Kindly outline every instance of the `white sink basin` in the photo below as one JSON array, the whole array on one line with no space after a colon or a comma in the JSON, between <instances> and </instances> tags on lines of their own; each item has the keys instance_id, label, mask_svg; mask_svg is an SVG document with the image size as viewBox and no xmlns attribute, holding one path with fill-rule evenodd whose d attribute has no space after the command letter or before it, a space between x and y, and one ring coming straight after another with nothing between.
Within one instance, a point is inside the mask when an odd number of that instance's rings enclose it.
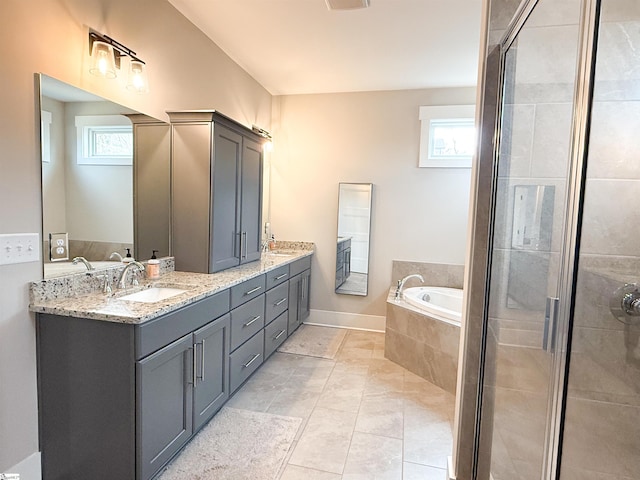
<instances>
[{"instance_id":1,"label":"white sink basin","mask_svg":"<svg viewBox=\"0 0 640 480\"><path fill-rule=\"evenodd\" d=\"M145 303L152 303L161 301L186 292L186 290L176 288L160 287L152 287L125 296L119 297L119 300L124 300Z\"/></svg>"}]
</instances>

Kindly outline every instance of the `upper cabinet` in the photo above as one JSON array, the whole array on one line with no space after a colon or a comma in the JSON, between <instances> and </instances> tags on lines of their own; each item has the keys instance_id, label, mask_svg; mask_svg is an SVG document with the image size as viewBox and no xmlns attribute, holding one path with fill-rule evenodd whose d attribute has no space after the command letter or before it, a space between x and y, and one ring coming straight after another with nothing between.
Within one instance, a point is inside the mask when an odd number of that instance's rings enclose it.
<instances>
[{"instance_id":1,"label":"upper cabinet","mask_svg":"<svg viewBox=\"0 0 640 480\"><path fill-rule=\"evenodd\" d=\"M263 160L262 155L262 138L243 126L216 112L210 111L193 111L189 112L170 112L172 136L172 253L175 258L177 270L207 273L212 273L260 258Z\"/></svg>"}]
</instances>

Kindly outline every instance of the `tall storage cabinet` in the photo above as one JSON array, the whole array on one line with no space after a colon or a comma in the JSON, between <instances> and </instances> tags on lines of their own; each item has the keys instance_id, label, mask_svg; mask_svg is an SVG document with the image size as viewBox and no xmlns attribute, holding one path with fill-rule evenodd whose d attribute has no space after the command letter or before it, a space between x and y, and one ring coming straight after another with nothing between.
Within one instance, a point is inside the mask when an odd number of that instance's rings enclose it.
<instances>
[{"instance_id":1,"label":"tall storage cabinet","mask_svg":"<svg viewBox=\"0 0 640 480\"><path fill-rule=\"evenodd\" d=\"M168 112L171 119L172 139L172 254L176 257L176 270L206 273L212 273L260 258L263 164L261 138L245 127L216 112L210 111L192 111L188 112Z\"/></svg>"}]
</instances>

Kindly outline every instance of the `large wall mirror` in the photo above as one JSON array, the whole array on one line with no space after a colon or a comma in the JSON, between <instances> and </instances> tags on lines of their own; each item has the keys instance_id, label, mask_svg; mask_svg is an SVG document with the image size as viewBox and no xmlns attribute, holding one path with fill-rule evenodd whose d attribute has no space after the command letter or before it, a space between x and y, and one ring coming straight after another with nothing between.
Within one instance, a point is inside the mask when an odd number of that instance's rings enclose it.
<instances>
[{"instance_id":1,"label":"large wall mirror","mask_svg":"<svg viewBox=\"0 0 640 480\"><path fill-rule=\"evenodd\" d=\"M373 185L369 183L339 183L338 217L335 292L341 294L366 296L368 292L369 259Z\"/></svg>"},{"instance_id":2,"label":"large wall mirror","mask_svg":"<svg viewBox=\"0 0 640 480\"><path fill-rule=\"evenodd\" d=\"M97 269L120 265L114 251L124 256L127 248L139 259L148 259L154 249L161 256L169 255L170 219L170 130L167 124L44 75L39 75L40 83L43 225L43 277L47 278L79 272L87 268L81 263L73 265L71 261L74 257L84 257Z\"/></svg>"}]
</instances>

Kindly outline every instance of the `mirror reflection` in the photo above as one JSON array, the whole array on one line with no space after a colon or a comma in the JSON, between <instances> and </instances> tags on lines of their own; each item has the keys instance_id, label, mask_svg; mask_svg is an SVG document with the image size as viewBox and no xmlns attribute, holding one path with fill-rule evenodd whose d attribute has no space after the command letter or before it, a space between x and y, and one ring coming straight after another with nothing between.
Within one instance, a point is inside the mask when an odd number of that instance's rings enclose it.
<instances>
[{"instance_id":1,"label":"mirror reflection","mask_svg":"<svg viewBox=\"0 0 640 480\"><path fill-rule=\"evenodd\" d=\"M338 217L338 231L336 252L336 268L335 293L366 296L368 292L368 278L370 234L373 184L368 183L339 183Z\"/></svg>"},{"instance_id":2,"label":"mirror reflection","mask_svg":"<svg viewBox=\"0 0 640 480\"><path fill-rule=\"evenodd\" d=\"M551 241L554 213L555 185L516 185L513 189L513 223L509 264L507 296L507 307L512 308L530 310L536 310L545 305L547 293L547 283L551 254Z\"/></svg>"},{"instance_id":3,"label":"mirror reflection","mask_svg":"<svg viewBox=\"0 0 640 480\"><path fill-rule=\"evenodd\" d=\"M43 270L45 278L86 271L88 267L83 261L71 262L76 257L83 257L96 269L120 265L120 259L114 252L124 257L128 249L134 257L138 253L134 248L134 157L139 161L134 139L134 126L130 118L144 117L137 112L44 75L40 76L43 225ZM158 249L161 256L168 255L168 220L166 231ZM140 252L144 259L152 256L150 252ZM167 147L167 172L169 167Z\"/></svg>"}]
</instances>

